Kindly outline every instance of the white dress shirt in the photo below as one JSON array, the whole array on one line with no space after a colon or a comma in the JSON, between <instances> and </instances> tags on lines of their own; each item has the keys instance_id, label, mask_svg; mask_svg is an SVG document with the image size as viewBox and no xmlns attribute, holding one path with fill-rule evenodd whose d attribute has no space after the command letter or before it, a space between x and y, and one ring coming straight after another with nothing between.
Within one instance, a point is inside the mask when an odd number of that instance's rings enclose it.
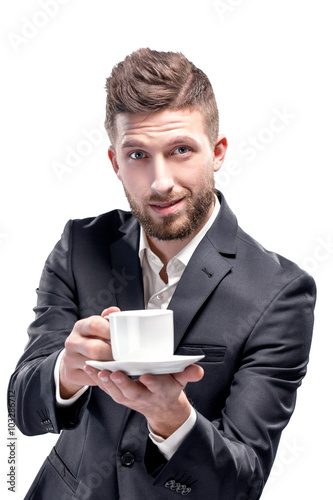
<instances>
[{"instance_id":1,"label":"white dress shirt","mask_svg":"<svg viewBox=\"0 0 333 500\"><path fill-rule=\"evenodd\" d=\"M175 256L168 262L166 270L168 278L167 284L162 280L159 274L163 267L162 261L151 251L145 234L142 228L140 228L140 238L139 255L143 276L145 305L146 309L167 309L177 285L189 261L198 245L214 222L219 212L220 204L215 195L215 204L213 213L207 222L194 238ZM177 450L181 443L192 429L196 421L196 414L193 408L191 408L191 414L181 427L176 430L172 435L165 439L155 434L148 426L150 438L164 456L168 461ZM59 355L55 366L54 375L56 390L56 398L57 404L65 406L73 404L88 388L89 386L84 387L69 399L65 399L61 398L59 388L59 369L63 351Z\"/></svg>"}]
</instances>

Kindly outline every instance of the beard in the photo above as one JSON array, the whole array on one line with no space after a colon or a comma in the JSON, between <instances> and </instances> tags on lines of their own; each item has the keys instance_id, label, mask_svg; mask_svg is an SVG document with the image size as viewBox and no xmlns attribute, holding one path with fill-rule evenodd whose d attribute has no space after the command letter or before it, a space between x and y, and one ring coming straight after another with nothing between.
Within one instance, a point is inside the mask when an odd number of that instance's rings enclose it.
<instances>
[{"instance_id":1,"label":"beard","mask_svg":"<svg viewBox=\"0 0 333 500\"><path fill-rule=\"evenodd\" d=\"M180 239L180 240L188 238L191 234L207 221L209 211L214 201L214 181L213 177L202 189L198 189L198 193L194 196L188 190L167 196L154 195L145 197L141 206L136 202L128 191L124 185L124 190L132 211L132 213L144 230L148 237L166 241ZM171 202L184 196L185 209L182 212L182 214L176 213L162 216L157 222L149 213L149 204L158 203L166 203Z\"/></svg>"}]
</instances>

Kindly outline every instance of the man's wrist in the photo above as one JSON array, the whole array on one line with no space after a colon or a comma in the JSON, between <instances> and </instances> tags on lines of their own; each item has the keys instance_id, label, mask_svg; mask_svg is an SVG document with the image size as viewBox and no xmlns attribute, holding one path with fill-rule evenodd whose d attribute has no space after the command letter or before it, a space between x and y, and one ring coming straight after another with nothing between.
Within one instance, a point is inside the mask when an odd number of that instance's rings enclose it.
<instances>
[{"instance_id":1,"label":"man's wrist","mask_svg":"<svg viewBox=\"0 0 333 500\"><path fill-rule=\"evenodd\" d=\"M82 387L78 386L74 386L69 390L64 391L60 395L60 366L61 362L65 349L63 349L60 353L57 359L54 370L54 377L56 392L56 400L57 404L63 406L67 406L71 405L87 390L89 386L84 386Z\"/></svg>"},{"instance_id":2,"label":"man's wrist","mask_svg":"<svg viewBox=\"0 0 333 500\"><path fill-rule=\"evenodd\" d=\"M158 447L160 452L164 455L168 461L178 449L180 445L190 432L196 423L197 415L192 406L190 415L186 421L172 434L166 439L159 435L154 432L150 427L148 422L149 436L153 443Z\"/></svg>"},{"instance_id":3,"label":"man's wrist","mask_svg":"<svg viewBox=\"0 0 333 500\"><path fill-rule=\"evenodd\" d=\"M149 426L153 433L160 436L165 439L166 439L172 434L180 427L182 426L189 417L191 413L191 405L186 396L184 392L182 392L176 404L171 408L169 407L167 412L155 412L155 416L147 417L147 419Z\"/></svg>"}]
</instances>

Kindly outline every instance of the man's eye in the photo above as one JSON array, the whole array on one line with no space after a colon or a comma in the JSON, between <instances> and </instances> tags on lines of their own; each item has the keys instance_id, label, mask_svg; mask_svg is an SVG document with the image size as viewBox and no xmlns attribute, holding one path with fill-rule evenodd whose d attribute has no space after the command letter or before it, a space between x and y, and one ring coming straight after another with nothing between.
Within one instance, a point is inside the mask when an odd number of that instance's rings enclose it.
<instances>
[{"instance_id":1,"label":"man's eye","mask_svg":"<svg viewBox=\"0 0 333 500\"><path fill-rule=\"evenodd\" d=\"M189 151L191 150L188 147L182 146L174 150L174 154L181 154L179 155L185 154Z\"/></svg>"},{"instance_id":2,"label":"man's eye","mask_svg":"<svg viewBox=\"0 0 333 500\"><path fill-rule=\"evenodd\" d=\"M130 157L133 159L139 159L146 158L147 156L146 154L140 151L136 151L132 153L131 152Z\"/></svg>"}]
</instances>

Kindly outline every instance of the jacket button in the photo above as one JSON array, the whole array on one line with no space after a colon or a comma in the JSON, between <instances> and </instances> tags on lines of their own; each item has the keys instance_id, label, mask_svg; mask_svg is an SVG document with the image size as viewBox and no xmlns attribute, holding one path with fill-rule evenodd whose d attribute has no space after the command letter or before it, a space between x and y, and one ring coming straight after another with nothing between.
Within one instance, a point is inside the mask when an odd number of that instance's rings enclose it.
<instances>
[{"instance_id":1,"label":"jacket button","mask_svg":"<svg viewBox=\"0 0 333 500\"><path fill-rule=\"evenodd\" d=\"M135 458L135 456L130 452L126 452L126 453L122 455L121 460L121 464L126 467L130 467L134 464Z\"/></svg>"}]
</instances>

